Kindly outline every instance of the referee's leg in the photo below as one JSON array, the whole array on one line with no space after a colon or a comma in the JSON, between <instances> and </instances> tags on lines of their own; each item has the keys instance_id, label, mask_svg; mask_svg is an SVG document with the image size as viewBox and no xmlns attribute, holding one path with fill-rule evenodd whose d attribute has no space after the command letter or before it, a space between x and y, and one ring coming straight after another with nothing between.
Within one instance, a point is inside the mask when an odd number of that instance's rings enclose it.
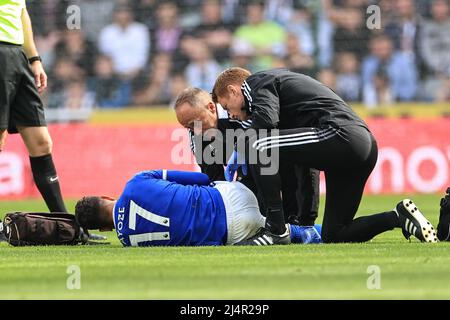
<instances>
[{"instance_id":1,"label":"referee's leg","mask_svg":"<svg viewBox=\"0 0 450 320\"><path fill-rule=\"evenodd\" d=\"M52 153L53 143L49 133L47 127L25 127L19 126L18 130L27 148L30 157L39 157L47 155Z\"/></svg>"},{"instance_id":2,"label":"referee's leg","mask_svg":"<svg viewBox=\"0 0 450 320\"><path fill-rule=\"evenodd\" d=\"M52 155L52 140L46 126L41 127L18 127L18 130L21 135L29 153L31 167L36 185L44 199L51 213L52 212L67 212L62 196L60 186L59 180L53 160Z\"/></svg>"},{"instance_id":3,"label":"referee's leg","mask_svg":"<svg viewBox=\"0 0 450 320\"><path fill-rule=\"evenodd\" d=\"M17 92L11 104L11 113L9 125L10 132L19 132L29 152L31 168L36 185L49 208L50 212L67 212L62 196L58 176L54 164L52 156L52 140L46 126L43 104L41 100L34 80L34 76L29 67L28 62L24 54L19 49L16 53L16 59L20 59L18 65L18 71L21 75L21 79L17 86Z\"/></svg>"}]
</instances>

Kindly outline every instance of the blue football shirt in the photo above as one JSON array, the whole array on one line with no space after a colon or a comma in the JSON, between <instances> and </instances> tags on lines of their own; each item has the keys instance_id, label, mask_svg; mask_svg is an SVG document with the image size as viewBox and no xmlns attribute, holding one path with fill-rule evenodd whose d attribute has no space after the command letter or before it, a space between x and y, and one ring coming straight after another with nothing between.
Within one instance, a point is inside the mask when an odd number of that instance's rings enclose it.
<instances>
[{"instance_id":1,"label":"blue football shirt","mask_svg":"<svg viewBox=\"0 0 450 320\"><path fill-rule=\"evenodd\" d=\"M145 171L135 175L126 185L122 194L115 205L113 214L115 227L119 239L124 246L193 246L222 245L226 243L227 235L226 213L225 208L220 192L211 186L208 176L202 173L171 171Z\"/></svg>"}]
</instances>

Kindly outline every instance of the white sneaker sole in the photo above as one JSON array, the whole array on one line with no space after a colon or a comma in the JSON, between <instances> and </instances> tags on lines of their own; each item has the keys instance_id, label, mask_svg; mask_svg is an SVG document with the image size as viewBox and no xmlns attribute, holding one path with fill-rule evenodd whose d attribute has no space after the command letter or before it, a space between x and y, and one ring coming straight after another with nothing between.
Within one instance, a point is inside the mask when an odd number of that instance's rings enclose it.
<instances>
[{"instance_id":1,"label":"white sneaker sole","mask_svg":"<svg viewBox=\"0 0 450 320\"><path fill-rule=\"evenodd\" d=\"M419 210L413 201L409 199L405 199L403 202L403 206L414 219L419 223L420 227L420 231L422 235L423 239L418 239L429 243L437 243L438 239L436 233L436 231L432 225L424 216ZM412 230L417 227L414 226L409 228ZM410 231L406 228L413 236L415 234Z\"/></svg>"}]
</instances>

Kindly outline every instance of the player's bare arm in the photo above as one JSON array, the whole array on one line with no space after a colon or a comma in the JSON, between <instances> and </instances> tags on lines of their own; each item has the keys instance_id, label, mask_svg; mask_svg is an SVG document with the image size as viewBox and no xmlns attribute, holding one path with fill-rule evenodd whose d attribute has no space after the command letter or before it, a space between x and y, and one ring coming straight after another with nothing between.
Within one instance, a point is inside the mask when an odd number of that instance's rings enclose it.
<instances>
[{"instance_id":1,"label":"player's bare arm","mask_svg":"<svg viewBox=\"0 0 450 320\"><path fill-rule=\"evenodd\" d=\"M25 52L28 59L39 56L33 37L33 33L32 28L31 21L30 17L26 8L22 9L22 14L21 18L23 27L24 37L24 43L23 47ZM30 66L34 75L36 85L40 94L47 88L47 75L40 60L36 60L31 62Z\"/></svg>"}]
</instances>

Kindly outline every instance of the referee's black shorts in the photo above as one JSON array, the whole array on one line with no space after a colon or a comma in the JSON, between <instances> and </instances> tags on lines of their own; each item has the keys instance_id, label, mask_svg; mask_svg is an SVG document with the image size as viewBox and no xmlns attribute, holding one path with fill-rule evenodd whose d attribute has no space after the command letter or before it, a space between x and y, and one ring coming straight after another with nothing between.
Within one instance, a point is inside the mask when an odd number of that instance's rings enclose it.
<instances>
[{"instance_id":1,"label":"referee's black shorts","mask_svg":"<svg viewBox=\"0 0 450 320\"><path fill-rule=\"evenodd\" d=\"M22 48L22 46L0 42L0 130L7 129L9 133L17 133L17 126L34 127L46 126L44 112L44 108L34 81L34 76L29 66L27 58Z\"/></svg>"}]
</instances>

